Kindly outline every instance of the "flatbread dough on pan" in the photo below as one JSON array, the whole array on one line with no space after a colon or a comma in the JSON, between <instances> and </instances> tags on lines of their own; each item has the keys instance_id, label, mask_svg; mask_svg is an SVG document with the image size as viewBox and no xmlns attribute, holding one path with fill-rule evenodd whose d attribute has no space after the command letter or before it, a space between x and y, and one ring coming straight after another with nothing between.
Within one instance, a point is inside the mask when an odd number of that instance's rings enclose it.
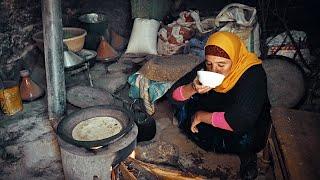
<instances>
[{"instance_id":1,"label":"flatbread dough on pan","mask_svg":"<svg viewBox=\"0 0 320 180\"><path fill-rule=\"evenodd\" d=\"M75 140L82 141L95 141L104 139L115 135L119 133L122 129L123 128L120 122L116 119L112 117L95 117L87 120L83 121L76 125L74 129L72 131L72 136Z\"/></svg>"}]
</instances>

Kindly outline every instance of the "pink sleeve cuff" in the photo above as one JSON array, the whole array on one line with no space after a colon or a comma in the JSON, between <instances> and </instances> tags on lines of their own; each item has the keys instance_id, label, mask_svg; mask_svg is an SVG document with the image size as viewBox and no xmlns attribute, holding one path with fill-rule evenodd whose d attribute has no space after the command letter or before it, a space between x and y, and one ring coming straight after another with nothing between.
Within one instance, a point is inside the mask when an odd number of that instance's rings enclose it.
<instances>
[{"instance_id":1,"label":"pink sleeve cuff","mask_svg":"<svg viewBox=\"0 0 320 180\"><path fill-rule=\"evenodd\" d=\"M216 112L212 113L211 121L213 126L219 128L224 129L229 131L233 131L233 130L229 125L225 119L224 114L226 113L224 112Z\"/></svg>"},{"instance_id":2,"label":"pink sleeve cuff","mask_svg":"<svg viewBox=\"0 0 320 180\"><path fill-rule=\"evenodd\" d=\"M174 100L179 101L185 101L186 99L187 98L183 97L183 92L182 94L183 88L182 90L183 86L179 86L181 87L176 88L173 93L172 96Z\"/></svg>"}]
</instances>

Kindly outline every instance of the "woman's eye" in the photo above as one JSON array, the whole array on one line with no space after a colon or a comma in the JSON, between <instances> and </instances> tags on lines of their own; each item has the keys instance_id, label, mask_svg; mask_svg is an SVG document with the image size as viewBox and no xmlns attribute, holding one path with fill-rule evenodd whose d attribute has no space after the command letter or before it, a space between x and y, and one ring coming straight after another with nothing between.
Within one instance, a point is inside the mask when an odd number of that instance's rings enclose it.
<instances>
[{"instance_id":1,"label":"woman's eye","mask_svg":"<svg viewBox=\"0 0 320 180\"><path fill-rule=\"evenodd\" d=\"M212 65L212 63L207 61L204 63L207 65Z\"/></svg>"},{"instance_id":2,"label":"woman's eye","mask_svg":"<svg viewBox=\"0 0 320 180\"><path fill-rule=\"evenodd\" d=\"M224 65L222 64L218 64L219 67L224 67Z\"/></svg>"}]
</instances>

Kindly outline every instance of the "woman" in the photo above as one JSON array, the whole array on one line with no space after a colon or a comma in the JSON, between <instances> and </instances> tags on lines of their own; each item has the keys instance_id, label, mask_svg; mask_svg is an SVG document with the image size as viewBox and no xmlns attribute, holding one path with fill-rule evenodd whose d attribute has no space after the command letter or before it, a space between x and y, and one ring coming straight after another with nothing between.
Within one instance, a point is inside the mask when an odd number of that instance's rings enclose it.
<instances>
[{"instance_id":1,"label":"woman","mask_svg":"<svg viewBox=\"0 0 320 180\"><path fill-rule=\"evenodd\" d=\"M176 83L172 96L174 103L177 109L177 117L179 121L179 125L200 147L217 152L230 153L237 153L241 161L240 170L240 174L243 179L253 179L257 177L257 158L256 153L262 149L265 145L270 124L270 105L267 93L267 84L266 75L261 63L255 54L248 52L244 44L237 36L232 33L226 32L218 32L211 35L208 40L205 47L205 62ZM223 74L225 78L221 84L214 88L203 86L201 84L196 76L196 71L202 68L217 73Z\"/></svg>"}]
</instances>

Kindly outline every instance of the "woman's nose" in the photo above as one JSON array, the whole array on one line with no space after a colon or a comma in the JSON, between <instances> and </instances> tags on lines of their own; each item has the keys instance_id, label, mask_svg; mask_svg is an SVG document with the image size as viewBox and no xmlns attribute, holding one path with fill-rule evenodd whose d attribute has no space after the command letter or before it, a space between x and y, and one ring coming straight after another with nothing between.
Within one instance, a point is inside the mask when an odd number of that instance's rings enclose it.
<instances>
[{"instance_id":1,"label":"woman's nose","mask_svg":"<svg viewBox=\"0 0 320 180\"><path fill-rule=\"evenodd\" d=\"M212 67L212 71L218 73L219 69L216 65L213 65Z\"/></svg>"}]
</instances>

